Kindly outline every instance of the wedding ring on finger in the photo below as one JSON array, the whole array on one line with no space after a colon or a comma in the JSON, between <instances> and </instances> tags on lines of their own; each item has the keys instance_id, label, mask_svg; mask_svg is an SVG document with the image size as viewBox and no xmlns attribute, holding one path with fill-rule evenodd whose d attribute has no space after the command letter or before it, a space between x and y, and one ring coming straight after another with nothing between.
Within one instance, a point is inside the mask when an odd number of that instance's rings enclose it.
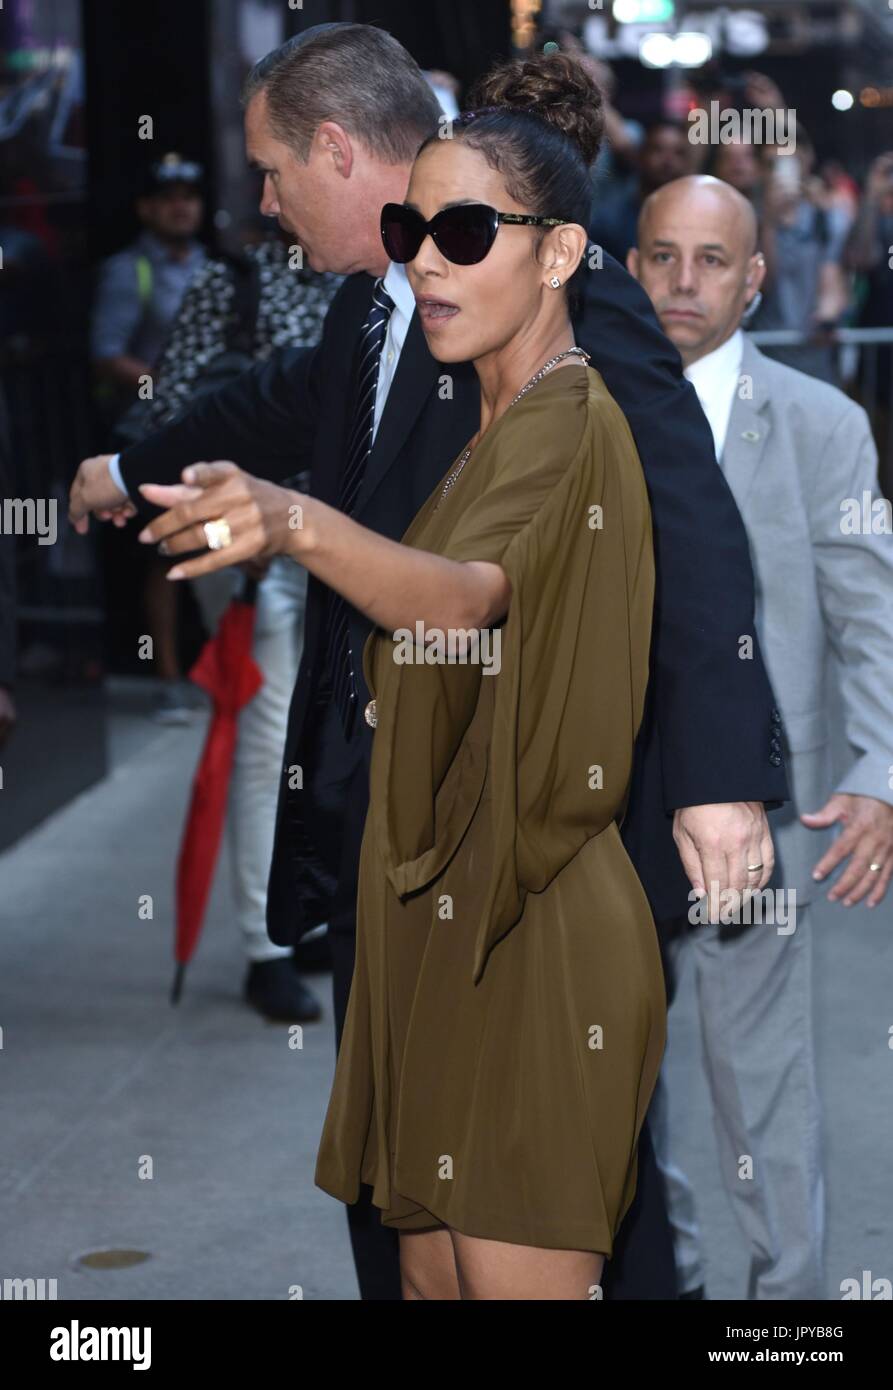
<instances>
[{"instance_id":1,"label":"wedding ring on finger","mask_svg":"<svg viewBox=\"0 0 893 1390\"><path fill-rule=\"evenodd\" d=\"M203 523L203 530L207 540L208 548L212 551L217 551L232 545L232 533L228 522L225 518L221 518Z\"/></svg>"},{"instance_id":2,"label":"wedding ring on finger","mask_svg":"<svg viewBox=\"0 0 893 1390\"><path fill-rule=\"evenodd\" d=\"M759 863L747 866L747 872L756 872L761 871L764 867L763 863Z\"/></svg>"}]
</instances>

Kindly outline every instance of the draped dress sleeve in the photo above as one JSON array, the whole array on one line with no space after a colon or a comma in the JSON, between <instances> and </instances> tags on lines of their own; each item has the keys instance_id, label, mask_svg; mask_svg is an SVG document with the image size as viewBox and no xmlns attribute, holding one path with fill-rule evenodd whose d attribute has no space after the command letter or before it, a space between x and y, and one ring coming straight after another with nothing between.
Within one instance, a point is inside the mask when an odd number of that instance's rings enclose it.
<instances>
[{"instance_id":1,"label":"draped dress sleeve","mask_svg":"<svg viewBox=\"0 0 893 1390\"><path fill-rule=\"evenodd\" d=\"M512 587L507 616L488 636L492 666L426 661L403 665L394 659L390 634L373 635L366 649L366 674L379 711L370 780L370 815L375 839L389 883L400 897L423 890L445 876L479 807L489 818L490 861L484 873L473 964L473 983L479 982L491 949L520 918L527 894L541 892L585 844L623 814L647 683L654 577L651 519L641 465L625 419L595 371L573 371L574 382L543 382L501 418L479 445L464 478L439 506L425 506L403 540L460 561L487 561L501 565ZM491 792L482 808L482 792L487 782ZM550 377L573 374L565 367Z\"/></svg>"}]
</instances>

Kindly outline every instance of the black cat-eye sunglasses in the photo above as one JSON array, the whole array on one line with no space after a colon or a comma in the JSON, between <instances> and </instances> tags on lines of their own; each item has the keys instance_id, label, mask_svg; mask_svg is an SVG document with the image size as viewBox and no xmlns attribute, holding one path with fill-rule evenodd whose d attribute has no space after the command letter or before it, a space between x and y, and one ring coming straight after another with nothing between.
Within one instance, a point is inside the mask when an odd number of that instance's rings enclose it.
<instances>
[{"instance_id":1,"label":"black cat-eye sunglasses","mask_svg":"<svg viewBox=\"0 0 893 1390\"><path fill-rule=\"evenodd\" d=\"M500 224L553 227L566 224L566 220L532 215L500 212L484 204L462 204L442 210L427 222L418 211L401 204L389 203L383 207L381 215L381 234L389 259L399 263L407 263L415 259L428 234L445 258L454 264L469 265L481 262L492 248Z\"/></svg>"}]
</instances>

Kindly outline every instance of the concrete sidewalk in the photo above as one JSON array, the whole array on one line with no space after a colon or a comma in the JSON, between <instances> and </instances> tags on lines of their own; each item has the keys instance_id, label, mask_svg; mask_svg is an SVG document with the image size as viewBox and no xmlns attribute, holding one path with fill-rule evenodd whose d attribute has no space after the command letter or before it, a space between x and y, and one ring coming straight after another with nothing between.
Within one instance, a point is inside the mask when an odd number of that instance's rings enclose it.
<instances>
[{"instance_id":1,"label":"concrete sidewalk","mask_svg":"<svg viewBox=\"0 0 893 1390\"><path fill-rule=\"evenodd\" d=\"M323 1022L305 1026L301 1050L290 1046L288 1027L268 1024L240 1000L245 965L229 904L229 866L224 849L203 937L178 1008L171 1008L174 864L191 781L204 731L204 719L186 728L157 731L149 723L141 740L119 734L119 745L140 752L0 859L0 1025L3 1029L0 1141L0 1277L57 1277L60 1299L287 1299L294 1284L309 1298L357 1298L344 1207L313 1185L314 1162L335 1060L330 975L307 977L326 1009ZM152 1258L131 1268L95 1271L78 1264L83 1253L104 1248L145 1250ZM153 895L153 920L140 920L140 897ZM148 1156L154 1176L143 1178Z\"/></svg>"},{"instance_id":2,"label":"concrete sidewalk","mask_svg":"<svg viewBox=\"0 0 893 1390\"><path fill-rule=\"evenodd\" d=\"M305 1027L302 1049L290 1047L288 1028L266 1024L240 1000L245 965L230 910L228 862L224 851L203 938L178 1009L171 1008L173 865L204 724L163 731L135 724L132 710L116 730L114 773L0 858L0 1069L0 1278L56 1278L62 1299L286 1299L297 1284L310 1299L357 1298L344 1208L313 1185L315 1157L335 1060L329 975L308 978L326 1009L323 1022ZM886 1161L893 1144L890 982L893 965L893 912L889 904L876 911L819 908L816 917L816 986L829 1205L828 1296L839 1297L840 1280L863 1273L893 1278L893 1223ZM746 1257L719 1178L697 1030L691 974L687 973L671 1018L670 1081L678 1155L699 1193L711 1298L743 1297ZM86 1252L110 1248L143 1251L151 1257L129 1269L88 1269L78 1262ZM140 918L140 898L153 899L152 920Z\"/></svg>"}]
</instances>

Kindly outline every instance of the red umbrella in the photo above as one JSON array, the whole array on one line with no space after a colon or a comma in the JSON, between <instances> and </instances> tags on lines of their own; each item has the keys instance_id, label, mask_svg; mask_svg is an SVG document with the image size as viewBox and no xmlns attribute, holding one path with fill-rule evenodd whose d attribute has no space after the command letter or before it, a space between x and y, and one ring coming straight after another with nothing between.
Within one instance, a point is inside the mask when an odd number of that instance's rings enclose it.
<instances>
[{"instance_id":1,"label":"red umbrella","mask_svg":"<svg viewBox=\"0 0 893 1390\"><path fill-rule=\"evenodd\" d=\"M226 817L228 790L237 735L237 715L263 684L262 674L251 656L255 611L256 584L250 580L243 597L232 600L220 622L217 633L205 645L188 677L211 696L214 708L195 780L178 859L176 892L177 912L175 955L177 966L170 1002L179 1002L186 966L194 953L201 931Z\"/></svg>"}]
</instances>

